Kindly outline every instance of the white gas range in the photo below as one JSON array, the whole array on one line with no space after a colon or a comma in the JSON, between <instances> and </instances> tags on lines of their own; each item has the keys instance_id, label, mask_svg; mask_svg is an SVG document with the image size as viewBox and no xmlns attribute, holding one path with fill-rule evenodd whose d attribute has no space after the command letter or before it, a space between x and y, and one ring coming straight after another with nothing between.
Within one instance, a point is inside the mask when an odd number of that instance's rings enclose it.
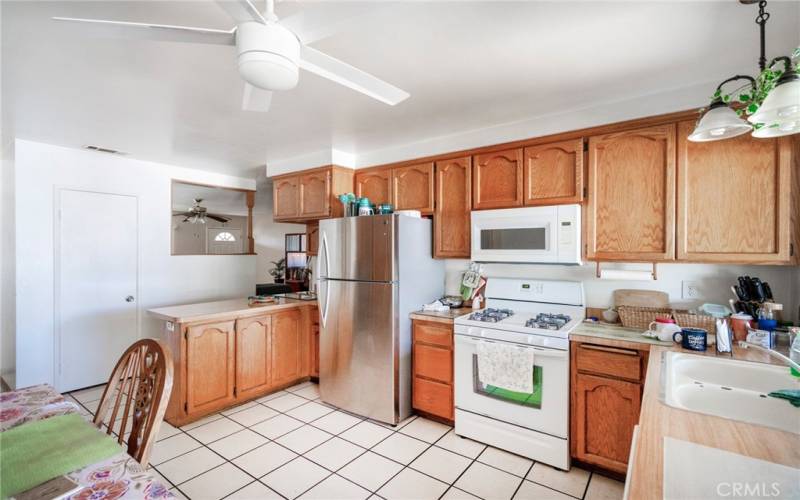
<instances>
[{"instance_id":1,"label":"white gas range","mask_svg":"<svg viewBox=\"0 0 800 500\"><path fill-rule=\"evenodd\" d=\"M569 470L569 332L584 320L585 314L583 285L579 282L517 279L513 278L488 278L486 290L486 308L455 319L455 433L565 470ZM482 342L508 343L534 350L533 393L518 393L483 383L478 372L478 345Z\"/></svg>"}]
</instances>

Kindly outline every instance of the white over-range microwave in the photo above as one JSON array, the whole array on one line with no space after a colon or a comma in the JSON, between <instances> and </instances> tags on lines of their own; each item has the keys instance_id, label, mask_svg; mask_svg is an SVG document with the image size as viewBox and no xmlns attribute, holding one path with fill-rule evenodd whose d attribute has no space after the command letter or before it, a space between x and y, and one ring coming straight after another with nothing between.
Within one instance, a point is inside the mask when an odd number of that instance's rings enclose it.
<instances>
[{"instance_id":1,"label":"white over-range microwave","mask_svg":"<svg viewBox=\"0 0 800 500\"><path fill-rule=\"evenodd\" d=\"M475 211L471 212L471 260L478 262L544 263L559 264L581 264L581 215L580 204L571 205L545 206L508 209Z\"/></svg>"}]
</instances>

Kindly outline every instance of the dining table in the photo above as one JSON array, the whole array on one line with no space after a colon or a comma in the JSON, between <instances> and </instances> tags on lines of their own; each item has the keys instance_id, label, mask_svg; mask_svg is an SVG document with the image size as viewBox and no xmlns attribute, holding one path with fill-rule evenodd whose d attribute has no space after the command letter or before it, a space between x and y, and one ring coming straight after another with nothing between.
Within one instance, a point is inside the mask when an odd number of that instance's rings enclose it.
<instances>
[{"instance_id":1,"label":"dining table","mask_svg":"<svg viewBox=\"0 0 800 500\"><path fill-rule=\"evenodd\" d=\"M93 463L64 475L68 479L80 486L64 498L78 500L101 499L105 500L124 499L153 499L176 498L164 483L120 448L121 452L103 460ZM86 421L87 425L93 426L91 414L74 402L69 400L47 383L16 390L0 393L0 432L30 423L61 415L80 414Z\"/></svg>"}]
</instances>

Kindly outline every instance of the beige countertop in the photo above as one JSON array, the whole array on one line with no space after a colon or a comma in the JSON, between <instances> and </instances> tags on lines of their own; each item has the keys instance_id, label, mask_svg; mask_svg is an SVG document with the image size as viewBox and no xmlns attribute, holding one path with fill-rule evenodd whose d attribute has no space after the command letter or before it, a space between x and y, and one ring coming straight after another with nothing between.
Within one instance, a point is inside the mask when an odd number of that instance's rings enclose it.
<instances>
[{"instance_id":1,"label":"beige countertop","mask_svg":"<svg viewBox=\"0 0 800 500\"><path fill-rule=\"evenodd\" d=\"M771 428L674 408L665 404L660 398L662 357L670 350L704 356L716 356L713 348L703 353L685 350L676 344L671 347L651 346L647 374L642 398L638 440L635 446L635 458L627 473L631 474L629 499L663 499L664 457L664 440L668 437L730 452L752 458L800 469L800 435ZM734 359L779 364L764 352L734 347Z\"/></svg>"},{"instance_id":2,"label":"beige countertop","mask_svg":"<svg viewBox=\"0 0 800 500\"><path fill-rule=\"evenodd\" d=\"M616 347L624 347L623 343L634 343L637 345L631 347L641 350L648 350L653 346L671 347L673 342L664 342L654 339L642 336L642 330L640 329L623 327L623 326L600 322L583 322L570 333L570 340L588 342L594 342L608 345Z\"/></svg>"},{"instance_id":3,"label":"beige countertop","mask_svg":"<svg viewBox=\"0 0 800 500\"><path fill-rule=\"evenodd\" d=\"M443 322L452 324L455 318L469 313L473 310L470 308L451 309L447 311L415 311L410 314L410 318L418 320Z\"/></svg>"},{"instance_id":4,"label":"beige countertop","mask_svg":"<svg viewBox=\"0 0 800 500\"><path fill-rule=\"evenodd\" d=\"M283 309L307 306L316 306L316 301L306 301L282 298L276 298L274 303L249 306L247 298L234 299L164 307L147 310L152 315L163 320L181 323L221 320L236 317L253 316Z\"/></svg>"}]
</instances>

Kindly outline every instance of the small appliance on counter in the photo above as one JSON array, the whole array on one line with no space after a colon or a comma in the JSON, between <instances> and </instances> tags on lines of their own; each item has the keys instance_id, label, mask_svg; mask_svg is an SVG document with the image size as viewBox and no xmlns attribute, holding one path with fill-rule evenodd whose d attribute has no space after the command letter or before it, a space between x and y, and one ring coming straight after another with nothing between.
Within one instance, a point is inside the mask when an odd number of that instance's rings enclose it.
<instances>
[{"instance_id":1,"label":"small appliance on counter","mask_svg":"<svg viewBox=\"0 0 800 500\"><path fill-rule=\"evenodd\" d=\"M314 301L317 299L317 295L315 293L307 291L303 291L299 292L292 292L277 294L273 297L279 298L283 298L297 300L310 301Z\"/></svg>"}]
</instances>

